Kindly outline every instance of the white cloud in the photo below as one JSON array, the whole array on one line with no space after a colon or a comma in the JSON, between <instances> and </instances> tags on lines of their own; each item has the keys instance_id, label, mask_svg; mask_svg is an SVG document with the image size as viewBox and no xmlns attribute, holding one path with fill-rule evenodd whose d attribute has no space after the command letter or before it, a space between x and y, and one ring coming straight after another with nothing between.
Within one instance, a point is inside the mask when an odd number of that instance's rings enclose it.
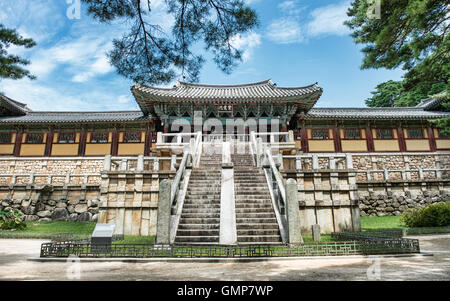
<instances>
[{"instance_id":1,"label":"white cloud","mask_svg":"<svg viewBox=\"0 0 450 301\"><path fill-rule=\"evenodd\" d=\"M251 33L250 33L245 36L243 36L239 34L233 37L230 42L232 46L239 50L243 50L242 58L244 62L248 61L251 57L253 53L253 49L261 44L261 36L258 34L253 32Z\"/></svg>"},{"instance_id":2,"label":"white cloud","mask_svg":"<svg viewBox=\"0 0 450 301\"><path fill-rule=\"evenodd\" d=\"M72 89L65 89L57 85L49 87L39 81L23 80L16 81L12 80L5 80L1 82L1 91L13 99L27 104L32 110L41 111L100 111L123 110L132 110L137 109L137 105L133 100L131 95L122 95L118 96L107 87L103 87L103 89L93 90L86 88L80 91L76 86Z\"/></svg>"},{"instance_id":3,"label":"white cloud","mask_svg":"<svg viewBox=\"0 0 450 301\"><path fill-rule=\"evenodd\" d=\"M311 11L308 17L301 15L305 8L298 6L299 0L286 0L277 5L282 13L283 17L275 20L267 27L267 38L273 42L279 44L286 44L301 43L307 41L308 39L325 35L337 35L339 36L348 34L351 31L342 23L349 18L346 13L349 6L349 0L339 3L317 8Z\"/></svg>"},{"instance_id":4,"label":"white cloud","mask_svg":"<svg viewBox=\"0 0 450 301\"><path fill-rule=\"evenodd\" d=\"M297 15L302 11L304 10L304 7L298 7L299 1L295 0L287 0L282 2L277 7L284 13L288 15Z\"/></svg>"},{"instance_id":5,"label":"white cloud","mask_svg":"<svg viewBox=\"0 0 450 301\"><path fill-rule=\"evenodd\" d=\"M350 17L347 16L347 12L349 5L349 1L342 2L344 3L330 5L316 9L311 12L312 20L308 23L307 27L307 31L308 35L313 37L321 35L346 35L351 31L342 23Z\"/></svg>"},{"instance_id":6,"label":"white cloud","mask_svg":"<svg viewBox=\"0 0 450 301\"><path fill-rule=\"evenodd\" d=\"M292 18L282 18L277 20L276 20L269 25L267 29L267 36L269 40L278 44L283 44L298 43L303 41L304 39L303 31L300 24L296 19Z\"/></svg>"}]
</instances>

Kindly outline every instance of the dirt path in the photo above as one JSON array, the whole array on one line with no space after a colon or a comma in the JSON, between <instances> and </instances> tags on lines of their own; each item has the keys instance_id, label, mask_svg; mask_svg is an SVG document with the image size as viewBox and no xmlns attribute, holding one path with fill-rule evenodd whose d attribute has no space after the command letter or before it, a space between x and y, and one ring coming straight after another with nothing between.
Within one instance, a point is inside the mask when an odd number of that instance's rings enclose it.
<instances>
[{"instance_id":1,"label":"dirt path","mask_svg":"<svg viewBox=\"0 0 450 301\"><path fill-rule=\"evenodd\" d=\"M421 251L430 252L435 256L382 258L372 259L365 257L325 258L287 260L274 260L259 262L220 262L214 263L200 262L144 262L133 263L115 262L80 262L80 280L239 280L253 281L264 280L268 281L285 280L368 280L368 269L375 273L369 273L371 280L450 280L450 235L438 235L416 236L420 239ZM71 263L61 262L34 262L26 259L38 257L41 240L21 240L1 239L0 244L0 280L70 280L76 268Z\"/></svg>"}]
</instances>

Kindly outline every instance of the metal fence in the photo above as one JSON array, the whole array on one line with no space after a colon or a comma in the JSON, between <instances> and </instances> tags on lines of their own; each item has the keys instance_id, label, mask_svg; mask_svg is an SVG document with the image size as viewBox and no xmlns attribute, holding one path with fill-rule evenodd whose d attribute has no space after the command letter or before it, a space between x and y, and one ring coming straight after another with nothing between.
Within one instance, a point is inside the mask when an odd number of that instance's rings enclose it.
<instances>
[{"instance_id":1,"label":"metal fence","mask_svg":"<svg viewBox=\"0 0 450 301\"><path fill-rule=\"evenodd\" d=\"M391 231L389 232L378 232L380 233L372 232L340 232L342 233L332 232L331 237L338 239L350 239L358 242L362 245L364 254L397 254L416 253L420 253L419 239L411 239L388 236L390 234L399 235L399 232Z\"/></svg>"},{"instance_id":2,"label":"metal fence","mask_svg":"<svg viewBox=\"0 0 450 301\"><path fill-rule=\"evenodd\" d=\"M416 253L420 251L418 241L414 240L377 238L379 239L367 239L337 242L319 243L309 243L298 245L256 245L228 246L208 245L196 246L174 245L168 246L141 244L128 244L94 245L89 242L83 243L72 241L45 243L41 245L41 257L65 257L72 256L98 258L100 257L111 258L131 257L134 258L198 258L202 257L217 258L293 257L312 256L332 256L355 255L385 254Z\"/></svg>"}]
</instances>

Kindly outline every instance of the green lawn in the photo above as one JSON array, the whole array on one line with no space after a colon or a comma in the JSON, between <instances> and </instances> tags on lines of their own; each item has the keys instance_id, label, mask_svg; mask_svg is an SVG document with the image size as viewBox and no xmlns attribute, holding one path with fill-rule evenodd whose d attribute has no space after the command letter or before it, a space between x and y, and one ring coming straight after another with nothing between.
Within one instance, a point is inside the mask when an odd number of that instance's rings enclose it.
<instances>
[{"instance_id":1,"label":"green lawn","mask_svg":"<svg viewBox=\"0 0 450 301\"><path fill-rule=\"evenodd\" d=\"M53 221L49 222L26 222L27 226L24 230L17 231L5 230L0 230L0 238L41 238L50 239L53 235L70 233L75 235L78 238L88 238L92 233L96 224L95 222L80 222L58 221ZM383 229L401 229L406 227L400 223L400 217L396 216L372 217L361 217L362 231L371 231ZM125 236L125 240L113 242L116 244L135 243L133 244L154 244L155 236ZM407 228L408 234L448 233L450 233L450 227L436 227L432 228ZM328 235L323 234L321 237L321 242L332 242L337 240ZM312 235L303 235L304 242L313 242Z\"/></svg>"},{"instance_id":2,"label":"green lawn","mask_svg":"<svg viewBox=\"0 0 450 301\"><path fill-rule=\"evenodd\" d=\"M384 229L398 229L405 228L405 226L400 223L400 216L384 216L380 217L364 216L365 217L361 217L361 223L362 231L370 231Z\"/></svg>"},{"instance_id":3,"label":"green lawn","mask_svg":"<svg viewBox=\"0 0 450 301\"><path fill-rule=\"evenodd\" d=\"M81 222L59 221L50 221L48 222L26 222L27 227L22 230L0 230L0 237L11 237L38 238L51 238L52 235L59 234L65 234L69 233L81 237L89 237L92 233L95 227L96 223L94 222Z\"/></svg>"}]
</instances>

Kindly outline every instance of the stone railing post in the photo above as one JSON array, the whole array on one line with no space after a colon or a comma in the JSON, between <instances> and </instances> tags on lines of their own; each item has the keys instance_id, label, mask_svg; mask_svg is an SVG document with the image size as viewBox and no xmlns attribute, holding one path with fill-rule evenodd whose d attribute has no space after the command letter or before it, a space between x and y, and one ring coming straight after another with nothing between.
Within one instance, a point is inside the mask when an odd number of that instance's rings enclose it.
<instances>
[{"instance_id":1,"label":"stone railing post","mask_svg":"<svg viewBox=\"0 0 450 301\"><path fill-rule=\"evenodd\" d=\"M294 135L292 130L289 130L288 133L288 141L286 142L294 142Z\"/></svg>"},{"instance_id":2,"label":"stone railing post","mask_svg":"<svg viewBox=\"0 0 450 301\"><path fill-rule=\"evenodd\" d=\"M312 169L319 169L319 164L318 155L312 155Z\"/></svg>"},{"instance_id":3,"label":"stone railing post","mask_svg":"<svg viewBox=\"0 0 450 301\"><path fill-rule=\"evenodd\" d=\"M296 181L291 178L286 181L286 196L287 202L286 206L287 206L286 214L288 226L288 243L293 244L298 244L303 243L303 239L301 234L300 225L299 203L298 198L298 189Z\"/></svg>"},{"instance_id":4,"label":"stone railing post","mask_svg":"<svg viewBox=\"0 0 450 301\"><path fill-rule=\"evenodd\" d=\"M257 146L256 144L257 150L256 148L257 155L256 153L257 161L257 166L261 167L261 161L263 154L263 149L262 138L258 137L256 141L257 141Z\"/></svg>"},{"instance_id":5,"label":"stone railing post","mask_svg":"<svg viewBox=\"0 0 450 301\"><path fill-rule=\"evenodd\" d=\"M157 158L154 159L153 167L153 171L159 171L159 159Z\"/></svg>"},{"instance_id":6,"label":"stone railing post","mask_svg":"<svg viewBox=\"0 0 450 301\"><path fill-rule=\"evenodd\" d=\"M171 157L171 161L170 168L173 172L174 171L176 170L176 160L177 156L176 155L172 155Z\"/></svg>"},{"instance_id":7,"label":"stone railing post","mask_svg":"<svg viewBox=\"0 0 450 301\"><path fill-rule=\"evenodd\" d=\"M170 200L171 198L171 188L172 184L170 179L165 179L160 182L159 187L158 207L157 212L157 225L156 244L162 245L166 245L170 244L170 228L171 206Z\"/></svg>"},{"instance_id":8,"label":"stone railing post","mask_svg":"<svg viewBox=\"0 0 450 301\"><path fill-rule=\"evenodd\" d=\"M335 157L331 157L333 156L329 157L329 169L334 170L332 169L336 169L336 162Z\"/></svg>"},{"instance_id":9,"label":"stone railing post","mask_svg":"<svg viewBox=\"0 0 450 301\"><path fill-rule=\"evenodd\" d=\"M353 169L353 159L351 154L346 154L346 169Z\"/></svg>"},{"instance_id":10,"label":"stone railing post","mask_svg":"<svg viewBox=\"0 0 450 301\"><path fill-rule=\"evenodd\" d=\"M126 171L127 169L127 159L123 159L121 160L120 169L122 171Z\"/></svg>"},{"instance_id":11,"label":"stone railing post","mask_svg":"<svg viewBox=\"0 0 450 301\"><path fill-rule=\"evenodd\" d=\"M143 171L144 169L144 156L142 155L138 155L137 162L137 171Z\"/></svg>"},{"instance_id":12,"label":"stone railing post","mask_svg":"<svg viewBox=\"0 0 450 301\"><path fill-rule=\"evenodd\" d=\"M302 168L302 162L301 157L296 157L295 162L296 170L301 170Z\"/></svg>"},{"instance_id":13,"label":"stone railing post","mask_svg":"<svg viewBox=\"0 0 450 301\"><path fill-rule=\"evenodd\" d=\"M162 132L158 132L157 135L157 144L159 144L164 143L163 139Z\"/></svg>"},{"instance_id":14,"label":"stone railing post","mask_svg":"<svg viewBox=\"0 0 450 301\"><path fill-rule=\"evenodd\" d=\"M110 171L111 169L111 155L106 155L104 159L104 168L102 168L106 171Z\"/></svg>"}]
</instances>

